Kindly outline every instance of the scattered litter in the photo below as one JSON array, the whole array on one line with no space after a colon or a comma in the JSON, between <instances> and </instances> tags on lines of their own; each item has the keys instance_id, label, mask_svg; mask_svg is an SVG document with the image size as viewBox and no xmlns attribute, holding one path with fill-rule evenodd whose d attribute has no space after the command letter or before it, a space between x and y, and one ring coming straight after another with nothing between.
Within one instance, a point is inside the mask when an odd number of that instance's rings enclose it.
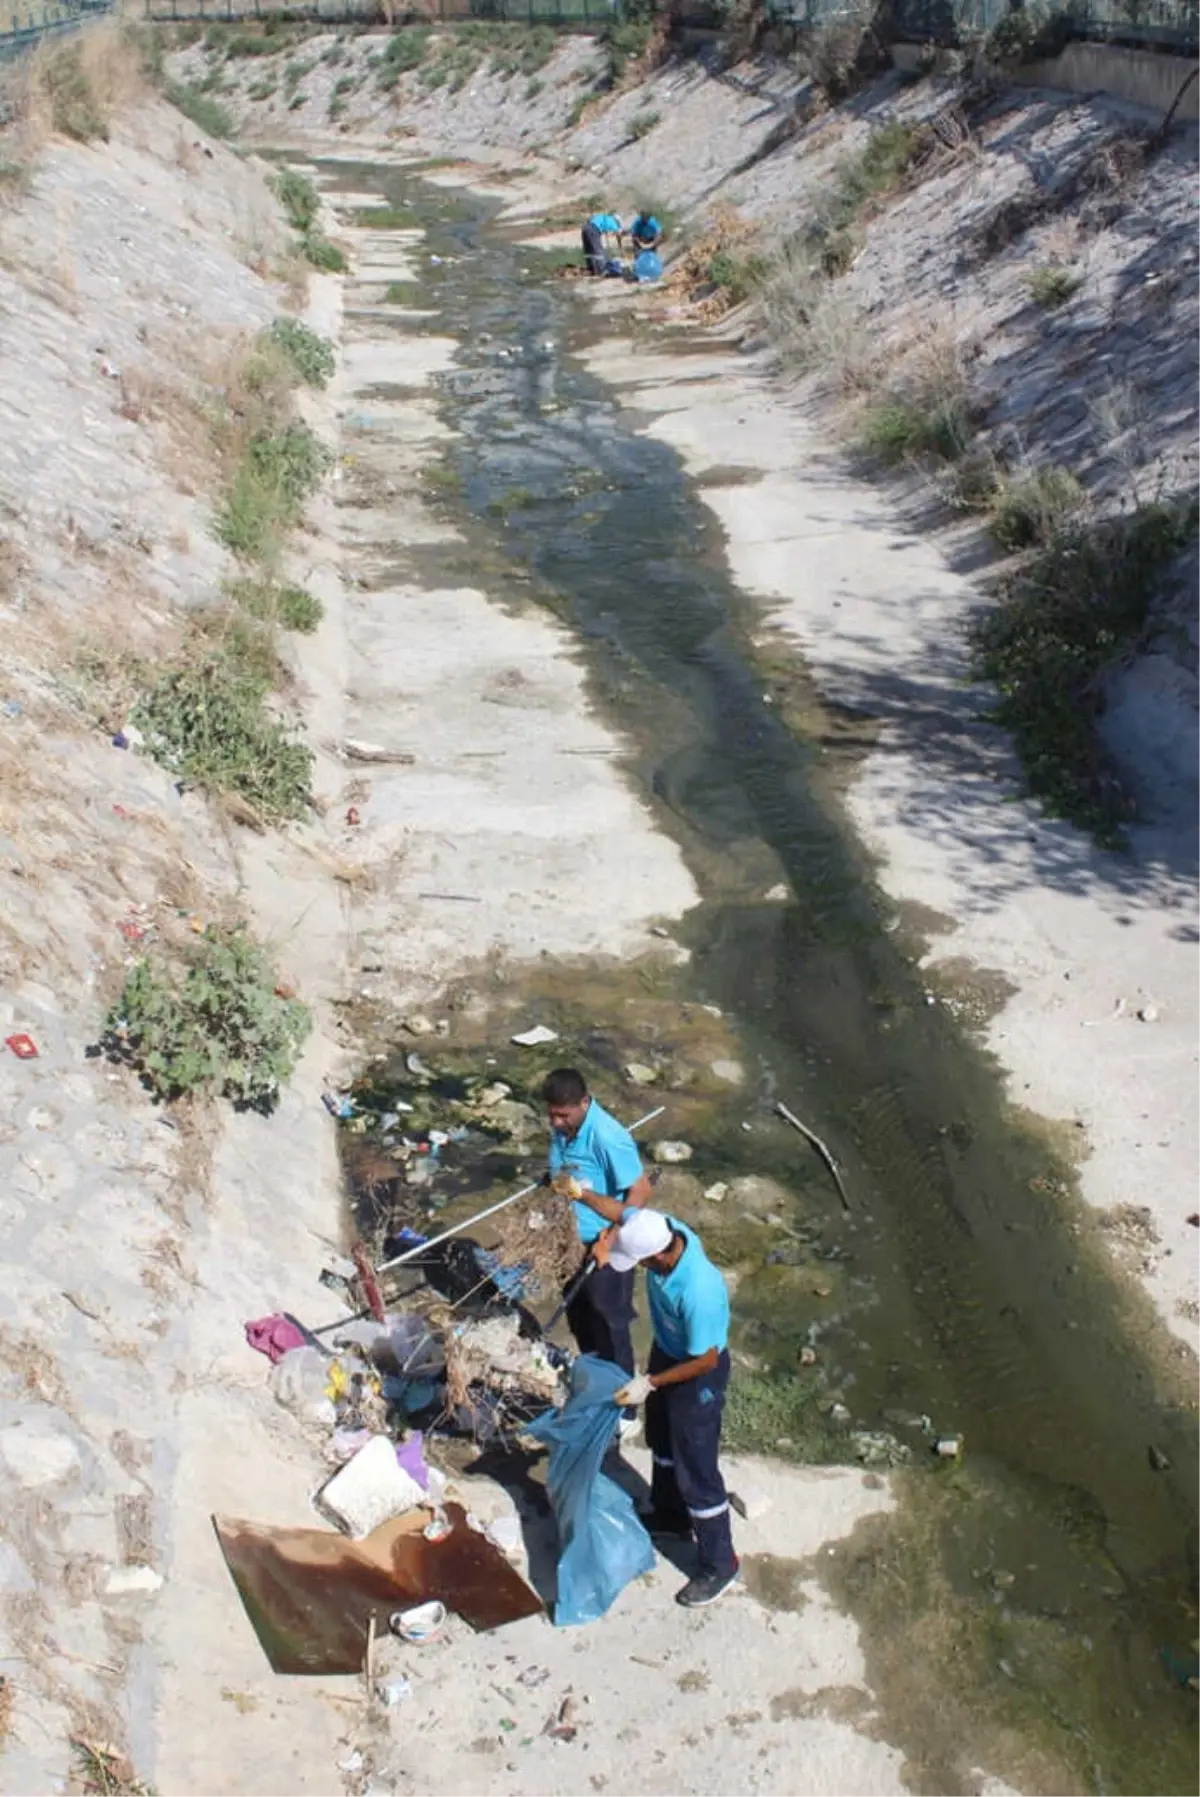
<instances>
[{"instance_id":1,"label":"scattered litter","mask_svg":"<svg viewBox=\"0 0 1200 1797\"><path fill-rule=\"evenodd\" d=\"M517 1516L503 1515L485 1524L483 1531L487 1538L508 1557L521 1554L524 1547L523 1533Z\"/></svg>"},{"instance_id":2,"label":"scattered litter","mask_svg":"<svg viewBox=\"0 0 1200 1797\"><path fill-rule=\"evenodd\" d=\"M115 1569L109 1574L105 1584L106 1595L120 1595L155 1592L161 1588L164 1582L163 1575L146 1565L135 1565Z\"/></svg>"},{"instance_id":3,"label":"scattered litter","mask_svg":"<svg viewBox=\"0 0 1200 1797\"><path fill-rule=\"evenodd\" d=\"M5 715L15 719L21 717L23 713L23 708L22 703L16 700L10 699L4 702L3 709Z\"/></svg>"},{"instance_id":4,"label":"scattered litter","mask_svg":"<svg viewBox=\"0 0 1200 1797\"><path fill-rule=\"evenodd\" d=\"M350 806L345 815L345 821L348 826L358 826L361 822L361 816L358 808L354 806Z\"/></svg>"},{"instance_id":5,"label":"scattered litter","mask_svg":"<svg viewBox=\"0 0 1200 1797\"><path fill-rule=\"evenodd\" d=\"M526 1687L532 1689L538 1688L550 1678L549 1668L537 1667L529 1667L517 1676L517 1682Z\"/></svg>"},{"instance_id":6,"label":"scattered litter","mask_svg":"<svg viewBox=\"0 0 1200 1797\"><path fill-rule=\"evenodd\" d=\"M765 901L774 902L786 902L791 896L790 889L786 883L780 882L768 889L763 896Z\"/></svg>"},{"instance_id":7,"label":"scattered litter","mask_svg":"<svg viewBox=\"0 0 1200 1797\"><path fill-rule=\"evenodd\" d=\"M6 1045L17 1058L23 1060L38 1058L39 1051L32 1037L25 1033L18 1033L5 1038Z\"/></svg>"},{"instance_id":8,"label":"scattered litter","mask_svg":"<svg viewBox=\"0 0 1200 1797\"><path fill-rule=\"evenodd\" d=\"M144 744L144 735L137 727L127 723L122 726L114 735L112 739L113 746L123 750L128 749L137 749Z\"/></svg>"},{"instance_id":9,"label":"scattered litter","mask_svg":"<svg viewBox=\"0 0 1200 1797\"><path fill-rule=\"evenodd\" d=\"M810 1288L813 1295L822 1299L827 1298L831 1295L832 1287L826 1283L820 1282L816 1282Z\"/></svg>"},{"instance_id":10,"label":"scattered litter","mask_svg":"<svg viewBox=\"0 0 1200 1797\"><path fill-rule=\"evenodd\" d=\"M756 1520L767 1514L773 1506L773 1501L766 1491L760 1487L742 1482L737 1491L729 1491L729 1501L734 1510L744 1519L751 1521Z\"/></svg>"},{"instance_id":11,"label":"scattered litter","mask_svg":"<svg viewBox=\"0 0 1200 1797\"><path fill-rule=\"evenodd\" d=\"M394 1707L412 1694L411 1682L405 1677L397 1676L387 1681L375 1685L376 1698L387 1708Z\"/></svg>"},{"instance_id":12,"label":"scattered litter","mask_svg":"<svg viewBox=\"0 0 1200 1797\"><path fill-rule=\"evenodd\" d=\"M1161 1014L1159 1008L1153 1004L1146 1004L1139 1009L1137 1013L1138 1019L1147 1023L1152 1023L1158 1021Z\"/></svg>"},{"instance_id":13,"label":"scattered litter","mask_svg":"<svg viewBox=\"0 0 1200 1797\"><path fill-rule=\"evenodd\" d=\"M356 1108L352 1099L347 1094L338 1094L327 1091L322 1094L322 1101L328 1111L335 1117L341 1119L347 1119L353 1117L356 1113Z\"/></svg>"},{"instance_id":14,"label":"scattered litter","mask_svg":"<svg viewBox=\"0 0 1200 1797\"><path fill-rule=\"evenodd\" d=\"M414 1036L427 1036L434 1033L435 1026L429 1018L421 1014L415 1014L404 1019L402 1026L407 1033Z\"/></svg>"},{"instance_id":15,"label":"scattered litter","mask_svg":"<svg viewBox=\"0 0 1200 1797\"><path fill-rule=\"evenodd\" d=\"M536 1047L559 1040L557 1032L539 1024L528 1030L514 1035L510 1039L513 1044L526 1047Z\"/></svg>"},{"instance_id":16,"label":"scattered litter","mask_svg":"<svg viewBox=\"0 0 1200 1797\"><path fill-rule=\"evenodd\" d=\"M729 1190L728 1182L717 1182L705 1189L703 1195L706 1200L716 1203L720 1203L727 1197Z\"/></svg>"},{"instance_id":17,"label":"scattered litter","mask_svg":"<svg viewBox=\"0 0 1200 1797\"><path fill-rule=\"evenodd\" d=\"M337 1769L345 1774L352 1776L362 1772L365 1765L364 1755L359 1751L355 1750L337 1763Z\"/></svg>"},{"instance_id":18,"label":"scattered litter","mask_svg":"<svg viewBox=\"0 0 1200 1797\"><path fill-rule=\"evenodd\" d=\"M1189 1214L1186 1220L1187 1224L1193 1227L1200 1228L1200 1212Z\"/></svg>"},{"instance_id":19,"label":"scattered litter","mask_svg":"<svg viewBox=\"0 0 1200 1797\"><path fill-rule=\"evenodd\" d=\"M393 1441L387 1435L376 1435L339 1471L326 1483L315 1500L318 1506L352 1537L362 1540L382 1523L421 1504L425 1495L421 1485L399 1464Z\"/></svg>"},{"instance_id":20,"label":"scattered litter","mask_svg":"<svg viewBox=\"0 0 1200 1797\"><path fill-rule=\"evenodd\" d=\"M823 1140L805 1124L782 1102L777 1102L775 1108L777 1113L807 1140L824 1162L834 1180L843 1207L848 1213L851 1208L839 1163Z\"/></svg>"},{"instance_id":21,"label":"scattered litter","mask_svg":"<svg viewBox=\"0 0 1200 1797\"><path fill-rule=\"evenodd\" d=\"M253 1350L265 1354L275 1365L288 1351L304 1346L305 1338L300 1328L280 1313L246 1323L244 1327L247 1343Z\"/></svg>"},{"instance_id":22,"label":"scattered litter","mask_svg":"<svg viewBox=\"0 0 1200 1797\"><path fill-rule=\"evenodd\" d=\"M626 1078L638 1085L647 1085L652 1084L658 1079L658 1073L656 1069L644 1063L632 1062L624 1066L623 1072Z\"/></svg>"},{"instance_id":23,"label":"scattered litter","mask_svg":"<svg viewBox=\"0 0 1200 1797\"><path fill-rule=\"evenodd\" d=\"M963 1439L961 1435L938 1437L933 1444L933 1451L939 1458L957 1462L961 1459L963 1451Z\"/></svg>"},{"instance_id":24,"label":"scattered litter","mask_svg":"<svg viewBox=\"0 0 1200 1797\"><path fill-rule=\"evenodd\" d=\"M1159 1472L1170 1470L1172 1463L1168 1456L1161 1450L1153 1444L1148 1447L1148 1459L1152 1470Z\"/></svg>"},{"instance_id":25,"label":"scattered litter","mask_svg":"<svg viewBox=\"0 0 1200 1797\"><path fill-rule=\"evenodd\" d=\"M817 1355L815 1350L810 1346L803 1346L799 1353L799 1361L801 1365L811 1366L817 1363Z\"/></svg>"},{"instance_id":26,"label":"scattered litter","mask_svg":"<svg viewBox=\"0 0 1200 1797\"><path fill-rule=\"evenodd\" d=\"M435 1078L434 1071L414 1052L409 1052L405 1057L406 1070L415 1077L428 1080Z\"/></svg>"},{"instance_id":27,"label":"scattered litter","mask_svg":"<svg viewBox=\"0 0 1200 1797\"><path fill-rule=\"evenodd\" d=\"M652 1151L654 1160L660 1164L681 1164L691 1160L693 1153L691 1145L682 1141L665 1140L655 1144Z\"/></svg>"},{"instance_id":28,"label":"scattered litter","mask_svg":"<svg viewBox=\"0 0 1200 1797\"><path fill-rule=\"evenodd\" d=\"M329 1363L320 1351L309 1346L302 1346L286 1351L274 1366L271 1376L272 1389L277 1402L306 1421L323 1428L333 1429L338 1417L329 1391Z\"/></svg>"},{"instance_id":29,"label":"scattered litter","mask_svg":"<svg viewBox=\"0 0 1200 1797\"><path fill-rule=\"evenodd\" d=\"M414 764L415 756L409 752L394 751L372 743L346 738L342 746L344 757L352 761L409 765Z\"/></svg>"},{"instance_id":30,"label":"scattered litter","mask_svg":"<svg viewBox=\"0 0 1200 1797\"><path fill-rule=\"evenodd\" d=\"M389 1619L389 1628L396 1637L413 1644L421 1644L434 1640L445 1624L448 1612L444 1603L435 1600L405 1610L394 1612Z\"/></svg>"},{"instance_id":31,"label":"scattered litter","mask_svg":"<svg viewBox=\"0 0 1200 1797\"><path fill-rule=\"evenodd\" d=\"M420 900L441 900L449 902L483 902L478 895L469 895L454 893L432 892L422 892L417 895Z\"/></svg>"},{"instance_id":32,"label":"scattered litter","mask_svg":"<svg viewBox=\"0 0 1200 1797\"><path fill-rule=\"evenodd\" d=\"M557 1710L545 1726L543 1733L551 1738L567 1742L573 1741L578 1731L577 1714L577 1703L571 1694L564 1697Z\"/></svg>"},{"instance_id":33,"label":"scattered litter","mask_svg":"<svg viewBox=\"0 0 1200 1797\"><path fill-rule=\"evenodd\" d=\"M425 1526L422 1532L425 1540L435 1544L444 1541L451 1534L451 1525L446 1517L439 1513L432 1518Z\"/></svg>"},{"instance_id":34,"label":"scattered litter","mask_svg":"<svg viewBox=\"0 0 1200 1797\"><path fill-rule=\"evenodd\" d=\"M219 1542L248 1616L274 1672L285 1675L355 1675L362 1670L371 1616L437 1599L475 1631L487 1631L543 1612L543 1604L522 1577L483 1536L469 1529L461 1505L447 1505L450 1533L436 1554L430 1552L421 1535L421 1512L395 1518L360 1543L326 1530L274 1528L222 1517L213 1518Z\"/></svg>"}]
</instances>

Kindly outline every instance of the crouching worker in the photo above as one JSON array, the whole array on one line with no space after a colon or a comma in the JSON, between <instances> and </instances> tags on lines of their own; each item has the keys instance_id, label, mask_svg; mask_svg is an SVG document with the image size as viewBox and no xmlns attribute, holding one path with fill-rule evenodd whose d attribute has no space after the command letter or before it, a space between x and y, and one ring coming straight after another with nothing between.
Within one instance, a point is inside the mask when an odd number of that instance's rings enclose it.
<instances>
[{"instance_id":1,"label":"crouching worker","mask_svg":"<svg viewBox=\"0 0 1200 1797\"><path fill-rule=\"evenodd\" d=\"M614 1395L618 1405L645 1403L645 1438L652 1455L652 1513L647 1523L651 1534L694 1536L698 1551L698 1571L677 1594L679 1604L698 1608L714 1602L737 1578L739 1564L733 1549L729 1503L718 1462L723 1405L731 1365L728 1351L729 1301L724 1278L707 1257L694 1231L655 1210L639 1209L596 1244L595 1256L620 1273L644 1264L654 1339L647 1373L636 1376Z\"/></svg>"},{"instance_id":2,"label":"crouching worker","mask_svg":"<svg viewBox=\"0 0 1200 1797\"><path fill-rule=\"evenodd\" d=\"M612 236L619 241L622 230L620 216L610 213L600 212L592 215L585 221L581 229L582 245L587 273L594 277L602 277L606 273L609 254L607 239Z\"/></svg>"}]
</instances>

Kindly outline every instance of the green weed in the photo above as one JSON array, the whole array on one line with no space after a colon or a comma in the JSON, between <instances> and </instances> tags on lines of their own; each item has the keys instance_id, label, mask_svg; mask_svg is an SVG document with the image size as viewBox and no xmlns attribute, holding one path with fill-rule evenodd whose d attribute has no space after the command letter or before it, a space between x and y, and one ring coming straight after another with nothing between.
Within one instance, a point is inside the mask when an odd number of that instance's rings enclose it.
<instances>
[{"instance_id":1,"label":"green weed","mask_svg":"<svg viewBox=\"0 0 1200 1797\"><path fill-rule=\"evenodd\" d=\"M169 84L166 90L166 97L191 123L211 137L222 139L232 136L235 128L232 116L220 103L204 93L195 85L183 85Z\"/></svg>"},{"instance_id":2,"label":"green weed","mask_svg":"<svg viewBox=\"0 0 1200 1797\"><path fill-rule=\"evenodd\" d=\"M383 296L383 303L390 305L405 305L413 296L413 291L417 283L410 281L394 281L389 284Z\"/></svg>"},{"instance_id":3,"label":"green weed","mask_svg":"<svg viewBox=\"0 0 1200 1797\"><path fill-rule=\"evenodd\" d=\"M379 87L387 89L395 86L402 75L419 67L425 61L433 32L427 27L409 27L395 33L390 39L377 68L376 77Z\"/></svg>"},{"instance_id":4,"label":"green weed","mask_svg":"<svg viewBox=\"0 0 1200 1797\"><path fill-rule=\"evenodd\" d=\"M143 957L129 971L121 993L105 1019L100 1045L110 1058L134 1069L157 1099L168 1101L191 1095L221 1095L231 1100L235 1108L269 1114L276 1106L283 1083L291 1076L312 1022L306 1006L280 993L278 976L265 950L241 930L209 926L197 943L190 966L181 978L160 958Z\"/></svg>"},{"instance_id":5,"label":"green weed","mask_svg":"<svg viewBox=\"0 0 1200 1797\"><path fill-rule=\"evenodd\" d=\"M840 163L833 192L818 210L802 235L825 273L832 277L846 271L859 247L856 226L866 208L896 186L910 166L920 140L920 131L896 119L873 130L860 155Z\"/></svg>"},{"instance_id":6,"label":"green weed","mask_svg":"<svg viewBox=\"0 0 1200 1797\"><path fill-rule=\"evenodd\" d=\"M311 634L316 631L324 615L322 602L304 588L270 581L242 581L234 585L231 595L237 605L252 617L269 625L275 624L302 634Z\"/></svg>"},{"instance_id":7,"label":"green weed","mask_svg":"<svg viewBox=\"0 0 1200 1797\"><path fill-rule=\"evenodd\" d=\"M299 380L310 387L324 388L332 377L336 366L334 348L330 341L297 319L288 316L277 318L266 332L267 339L279 349Z\"/></svg>"},{"instance_id":8,"label":"green weed","mask_svg":"<svg viewBox=\"0 0 1200 1797\"><path fill-rule=\"evenodd\" d=\"M304 501L317 487L331 459L328 452L305 423L292 422L273 432L261 431L251 435L231 481L216 510L213 530L220 541L243 560L265 559L274 551L284 530L297 519Z\"/></svg>"},{"instance_id":9,"label":"green weed","mask_svg":"<svg viewBox=\"0 0 1200 1797\"><path fill-rule=\"evenodd\" d=\"M320 232L308 232L301 240L303 253L307 261L314 267L323 272L344 273L348 265L343 252Z\"/></svg>"},{"instance_id":10,"label":"green weed","mask_svg":"<svg viewBox=\"0 0 1200 1797\"><path fill-rule=\"evenodd\" d=\"M1002 549L1014 551L1050 541L1068 519L1078 514L1086 504L1086 492L1074 475L1066 468L1052 464L1017 478L1001 478L991 499L989 527L993 538Z\"/></svg>"},{"instance_id":11,"label":"green weed","mask_svg":"<svg viewBox=\"0 0 1200 1797\"><path fill-rule=\"evenodd\" d=\"M767 273L767 262L764 256L754 253L741 254L726 248L720 248L711 257L708 267L708 276L712 283L726 294L731 306L739 304L750 296L761 284Z\"/></svg>"},{"instance_id":12,"label":"green weed","mask_svg":"<svg viewBox=\"0 0 1200 1797\"><path fill-rule=\"evenodd\" d=\"M1036 268L1030 273L1027 283L1031 299L1039 306L1048 310L1056 309L1065 303L1082 285L1082 276L1075 271L1057 264L1045 264Z\"/></svg>"},{"instance_id":13,"label":"green weed","mask_svg":"<svg viewBox=\"0 0 1200 1797\"><path fill-rule=\"evenodd\" d=\"M309 178L292 169L283 169L272 181L273 190L283 207L289 223L302 236L311 229L320 211L320 198L314 185Z\"/></svg>"},{"instance_id":14,"label":"green weed","mask_svg":"<svg viewBox=\"0 0 1200 1797\"><path fill-rule=\"evenodd\" d=\"M866 453L891 466L915 458L954 463L964 454L974 436L974 425L965 402L957 393L930 407L920 401L896 395L884 398L867 407L862 417L859 434L860 445Z\"/></svg>"},{"instance_id":15,"label":"green weed","mask_svg":"<svg viewBox=\"0 0 1200 1797\"><path fill-rule=\"evenodd\" d=\"M730 1381L725 1402L722 1433L724 1445L732 1452L758 1452L810 1464L834 1461L845 1457L836 1437L827 1429L819 1409L820 1386L817 1380L792 1373L768 1374L738 1370Z\"/></svg>"},{"instance_id":16,"label":"green weed","mask_svg":"<svg viewBox=\"0 0 1200 1797\"><path fill-rule=\"evenodd\" d=\"M1101 675L1135 645L1148 620L1153 599L1165 570L1196 533L1196 501L1149 504L1130 516L1096 522L1071 522L1053 535L1005 585L994 608L977 623L972 634L973 675L998 687L1000 698L992 717L1011 732L1029 790L1052 815L1068 819L1107 847L1122 847L1133 809L1099 743L1095 725L1103 704Z\"/></svg>"},{"instance_id":17,"label":"green weed","mask_svg":"<svg viewBox=\"0 0 1200 1797\"><path fill-rule=\"evenodd\" d=\"M380 205L359 210L352 214L351 222L358 228L382 230L414 228L418 222L416 213L411 208L402 208L385 205Z\"/></svg>"},{"instance_id":18,"label":"green weed","mask_svg":"<svg viewBox=\"0 0 1200 1797\"><path fill-rule=\"evenodd\" d=\"M168 672L146 691L134 709L133 721L144 734L147 753L182 782L209 793L236 793L267 823L303 816L311 803L312 752L265 705L270 682L261 674L238 665L232 654L218 653Z\"/></svg>"},{"instance_id":19,"label":"green weed","mask_svg":"<svg viewBox=\"0 0 1200 1797\"><path fill-rule=\"evenodd\" d=\"M271 98L277 91L277 84L273 81L268 80L252 85L247 91L247 96L250 101L261 102Z\"/></svg>"},{"instance_id":20,"label":"green weed","mask_svg":"<svg viewBox=\"0 0 1200 1797\"><path fill-rule=\"evenodd\" d=\"M630 138L634 141L639 141L648 135L657 125L660 121L661 115L659 111L652 109L647 109L638 114L633 120L629 128Z\"/></svg>"}]
</instances>

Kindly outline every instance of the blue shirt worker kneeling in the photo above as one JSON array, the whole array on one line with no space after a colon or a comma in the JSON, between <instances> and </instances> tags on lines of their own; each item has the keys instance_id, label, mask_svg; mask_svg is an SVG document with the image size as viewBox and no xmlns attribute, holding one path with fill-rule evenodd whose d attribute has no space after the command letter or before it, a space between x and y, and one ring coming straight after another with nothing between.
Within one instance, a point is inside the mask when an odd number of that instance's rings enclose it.
<instances>
[{"instance_id":1,"label":"blue shirt worker kneeling","mask_svg":"<svg viewBox=\"0 0 1200 1797\"><path fill-rule=\"evenodd\" d=\"M547 1165L554 1190L571 1199L582 1252L579 1265L562 1290L578 1287L566 1310L566 1320L579 1350L609 1360L632 1376L636 1367L629 1327L634 1317L634 1264L623 1270L602 1263L593 1251L608 1227L620 1223L627 1211L644 1205L652 1190L632 1135L589 1093L583 1076L574 1068L559 1068L547 1075L541 1090L552 1131Z\"/></svg>"},{"instance_id":2,"label":"blue shirt worker kneeling","mask_svg":"<svg viewBox=\"0 0 1200 1797\"><path fill-rule=\"evenodd\" d=\"M661 244L663 233L659 222L653 214L643 209L636 214L629 229L632 244L635 251L654 250Z\"/></svg>"},{"instance_id":3,"label":"blue shirt worker kneeling","mask_svg":"<svg viewBox=\"0 0 1200 1797\"><path fill-rule=\"evenodd\" d=\"M718 1463L722 1415L730 1368L728 1341L730 1306L725 1280L689 1227L657 1211L639 1207L597 1245L596 1255L619 1273L644 1265L654 1338L646 1374L637 1376L615 1394L616 1402L627 1405L645 1402L645 1436L652 1455L652 1512L647 1522L651 1534L693 1536L698 1550L697 1572L676 1596L685 1608L710 1605L738 1578L739 1562L733 1550L729 1501Z\"/></svg>"}]
</instances>

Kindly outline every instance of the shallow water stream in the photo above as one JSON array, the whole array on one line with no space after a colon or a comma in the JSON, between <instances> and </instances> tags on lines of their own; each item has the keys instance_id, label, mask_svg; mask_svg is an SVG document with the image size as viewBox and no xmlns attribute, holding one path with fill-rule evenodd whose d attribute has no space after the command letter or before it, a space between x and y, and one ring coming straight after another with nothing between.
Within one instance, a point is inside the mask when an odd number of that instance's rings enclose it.
<instances>
[{"instance_id":1,"label":"shallow water stream","mask_svg":"<svg viewBox=\"0 0 1200 1797\"><path fill-rule=\"evenodd\" d=\"M392 204L412 209L428 235L413 302L431 309L430 329L461 344L441 402L454 431L466 547L456 572L512 603L551 605L586 645L596 701L636 746L632 772L687 856L704 898L680 933L693 955L682 981L688 998L719 1006L735 1028L751 1085L713 1107L704 1176L767 1172L802 1192L835 1275L834 1315L820 1324L821 1352L858 1427L877 1430L923 1414L967 1441L963 1466L935 1469L922 1438L897 1522L831 1557L829 1577L861 1619L885 1734L905 1746L915 1789L961 1789L971 1757L1026 1789L1185 1792L1197 1788L1193 1698L1171 1674L1194 1655L1195 1418L1146 1303L1114 1280L1049 1132L1028 1126L1004 1105L998 1074L966 1026L977 994L933 986L916 964L924 943L880 892L838 802L847 767L843 736L798 672L782 681L756 657L754 609L729 579L718 531L674 453L649 438L572 353L599 327L573 286L537 276L537 257L505 240L490 200L432 187L411 172L340 166L329 181L379 188ZM849 1216L797 1137L764 1120L776 1094L816 1126L841 1156L854 1206ZM787 1282L738 1288L742 1340L788 1337ZM397 566L436 580L438 571L396 546ZM793 894L786 904L763 897L781 879Z\"/></svg>"}]
</instances>

